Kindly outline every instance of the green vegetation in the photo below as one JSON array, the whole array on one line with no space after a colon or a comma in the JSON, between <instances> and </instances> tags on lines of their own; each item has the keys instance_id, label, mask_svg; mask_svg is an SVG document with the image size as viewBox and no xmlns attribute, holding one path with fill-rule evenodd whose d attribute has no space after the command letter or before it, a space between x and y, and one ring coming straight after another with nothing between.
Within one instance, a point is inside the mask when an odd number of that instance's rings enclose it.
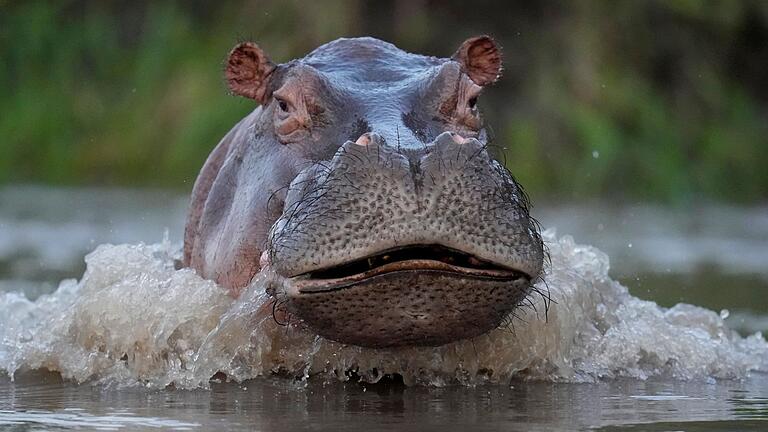
<instances>
[{"instance_id":1,"label":"green vegetation","mask_svg":"<svg viewBox=\"0 0 768 432\"><path fill-rule=\"evenodd\" d=\"M254 107L252 102L228 96L221 77L221 60L238 39L256 39L276 61L286 61L336 37L368 34L389 40L410 51L446 56L466 37L480 32L497 36L506 50L506 78L482 101L498 145L505 146L508 165L535 197L636 199L684 202L708 199L758 203L768 196L768 1L603 1L494 3L466 8L466 2L405 1L365 3L349 1L194 2L191 8L175 2L28 1L0 2L0 182L155 185L189 188L209 151L232 125Z\"/></svg>"}]
</instances>

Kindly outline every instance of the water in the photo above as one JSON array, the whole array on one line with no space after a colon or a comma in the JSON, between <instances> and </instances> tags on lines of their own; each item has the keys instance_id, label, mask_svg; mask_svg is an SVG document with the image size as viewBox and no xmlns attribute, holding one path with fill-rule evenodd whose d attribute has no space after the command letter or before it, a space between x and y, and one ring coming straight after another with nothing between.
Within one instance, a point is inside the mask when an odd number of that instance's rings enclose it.
<instances>
[{"instance_id":1,"label":"water","mask_svg":"<svg viewBox=\"0 0 768 432\"><path fill-rule=\"evenodd\" d=\"M762 336L768 316L765 288L768 227L763 209L704 208L687 220L685 212L641 207L627 209L542 207L537 213L546 226L554 226L600 245L623 260L610 274L607 254L549 230L545 235L553 258L546 278L553 303L538 295L511 326L477 339L434 349L414 348L381 351L341 346L296 329L279 326L271 318L269 301L261 293L262 275L237 303L189 270L174 270L186 199L159 192L8 188L0 191L0 290L0 368L8 373L0 381L0 423L17 429L130 428L291 430L318 427L355 430L382 425L459 431L480 420L488 429L529 430L631 426L642 428L699 430L729 428L758 430L768 416L768 345ZM636 295L671 306L680 299L712 305L717 311L686 305L663 308ZM208 379L219 370L237 382L214 382ZM747 256L734 266L731 251L740 246ZM87 258L87 270L77 260L97 245ZM166 226L169 238L158 243ZM612 276L633 288L631 293ZM724 302L715 302L724 290ZM110 241L126 245L100 245ZM39 372L42 367L59 373Z\"/></svg>"},{"instance_id":2,"label":"water","mask_svg":"<svg viewBox=\"0 0 768 432\"><path fill-rule=\"evenodd\" d=\"M765 397L768 377L759 374L746 381L723 381L716 384L667 380L612 380L589 384L569 384L515 381L511 385L474 387L375 386L346 383L298 383L283 379L266 379L239 384L229 383L213 384L209 390L181 391L149 391L133 388L117 391L91 386L77 386L62 382L55 376L38 374L18 379L13 387L0 380L0 427L16 422L15 430L62 430L74 428L110 430L254 430L261 431L332 430L339 431L390 430L448 431L453 430L486 430L531 431L595 429L632 431L717 430L765 431L768 401Z\"/></svg>"}]
</instances>

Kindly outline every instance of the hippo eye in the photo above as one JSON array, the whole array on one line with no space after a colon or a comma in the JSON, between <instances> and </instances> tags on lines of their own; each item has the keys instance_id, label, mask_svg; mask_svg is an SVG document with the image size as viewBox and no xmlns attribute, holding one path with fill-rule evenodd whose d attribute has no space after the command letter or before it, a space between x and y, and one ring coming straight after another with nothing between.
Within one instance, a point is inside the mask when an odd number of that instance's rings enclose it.
<instances>
[{"instance_id":1,"label":"hippo eye","mask_svg":"<svg viewBox=\"0 0 768 432\"><path fill-rule=\"evenodd\" d=\"M284 112L287 112L288 110L288 105L286 101L282 99L278 98L275 98L278 104L279 109Z\"/></svg>"},{"instance_id":2,"label":"hippo eye","mask_svg":"<svg viewBox=\"0 0 768 432\"><path fill-rule=\"evenodd\" d=\"M474 109L476 106L478 97L476 96L471 98L468 101L468 105L470 109Z\"/></svg>"}]
</instances>

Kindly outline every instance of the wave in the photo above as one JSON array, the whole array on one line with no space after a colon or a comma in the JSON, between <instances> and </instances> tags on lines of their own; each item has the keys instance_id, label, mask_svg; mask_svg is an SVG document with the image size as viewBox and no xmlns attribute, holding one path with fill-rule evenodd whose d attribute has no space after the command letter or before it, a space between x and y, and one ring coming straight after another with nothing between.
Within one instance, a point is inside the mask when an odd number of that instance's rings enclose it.
<instances>
[{"instance_id":1,"label":"wave","mask_svg":"<svg viewBox=\"0 0 768 432\"><path fill-rule=\"evenodd\" d=\"M576 244L570 236L558 237L552 229L542 233L551 255L544 277L528 301L505 326L483 336L435 348L419 347L375 349L350 346L323 339L300 327L279 325L272 317L272 301L263 291L268 274L259 274L239 299L233 300L214 282L202 279L189 269L174 269L180 248L166 240L156 244L101 245L86 257L87 269L80 281L64 280L55 292L32 301L19 292L0 293L0 370L11 376L38 368L56 371L69 380L109 385L189 388L208 387L211 377L220 372L232 380L241 381L261 376L279 374L303 380L309 379L378 381L388 375L399 374L406 384L436 385L506 383L515 378L577 383L621 377L644 379L660 375L683 380L739 379L751 373L768 371L768 344L760 332L744 338L729 328L717 312L683 303L668 309L630 295L626 288L609 277L609 258L595 247Z\"/></svg>"}]
</instances>

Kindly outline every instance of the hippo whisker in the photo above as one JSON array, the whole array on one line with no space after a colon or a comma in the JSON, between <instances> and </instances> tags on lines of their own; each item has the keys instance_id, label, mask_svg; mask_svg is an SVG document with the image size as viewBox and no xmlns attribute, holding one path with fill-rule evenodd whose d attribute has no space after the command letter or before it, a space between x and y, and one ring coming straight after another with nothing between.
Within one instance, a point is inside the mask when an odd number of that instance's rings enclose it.
<instances>
[{"instance_id":1,"label":"hippo whisker","mask_svg":"<svg viewBox=\"0 0 768 432\"><path fill-rule=\"evenodd\" d=\"M463 165L462 169L465 169L467 164L471 162L476 157L482 154L487 152L487 145L483 145L470 155L470 156L464 163L464 167Z\"/></svg>"},{"instance_id":2,"label":"hippo whisker","mask_svg":"<svg viewBox=\"0 0 768 432\"><path fill-rule=\"evenodd\" d=\"M359 192L362 192L362 190L354 184L354 182L350 179L348 175L344 174L343 176L347 181L347 185L353 188Z\"/></svg>"},{"instance_id":3,"label":"hippo whisker","mask_svg":"<svg viewBox=\"0 0 768 432\"><path fill-rule=\"evenodd\" d=\"M280 308L285 304L285 300L274 299L272 302L272 309L271 307L273 321L280 326L286 326L288 325L288 321L284 322L281 322L277 317L277 313Z\"/></svg>"},{"instance_id":4,"label":"hippo whisker","mask_svg":"<svg viewBox=\"0 0 768 432\"><path fill-rule=\"evenodd\" d=\"M534 293L540 296L544 305L545 311L545 321L547 318L548 314L551 304L558 304L551 296L551 292L548 283L542 274L538 277L535 281L532 281L531 289L531 293ZM536 286L540 283L544 285L544 289L541 289Z\"/></svg>"}]
</instances>

